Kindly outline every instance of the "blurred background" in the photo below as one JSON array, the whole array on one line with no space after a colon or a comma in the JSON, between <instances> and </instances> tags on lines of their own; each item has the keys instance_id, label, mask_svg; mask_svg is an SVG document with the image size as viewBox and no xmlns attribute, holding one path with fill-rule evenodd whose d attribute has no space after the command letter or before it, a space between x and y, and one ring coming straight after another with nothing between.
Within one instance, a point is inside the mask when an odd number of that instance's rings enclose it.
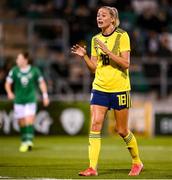
<instances>
[{"instance_id":1,"label":"blurred background","mask_svg":"<svg viewBox=\"0 0 172 180\"><path fill-rule=\"evenodd\" d=\"M119 11L120 20L121 22L120 27L128 32L131 40L131 62L130 73L131 79L133 104L130 115L130 128L137 133L148 136L161 135L172 135L172 50L172 1L168 0L82 0L78 1L74 0L1 0L0 3L0 122L1 126L0 130L0 134L10 134L19 131L17 124L12 121L13 117L12 102L7 101L4 85L5 79L9 70L15 63L15 59L18 53L22 50L28 50L32 57L34 65L38 66L42 72L46 80L51 101L50 106L45 110L40 104L35 125L37 132L43 134L68 134L73 135L80 134L87 134L89 125L89 102L91 86L94 75L90 74L81 58L71 55L70 49L73 44L78 43L87 46L88 53L90 54L90 45L91 37L99 32L96 23L96 14L99 7L104 5L116 7ZM113 134L114 124L114 118L111 112L107 116L107 120L105 124L104 133L109 134Z\"/></svg>"}]
</instances>

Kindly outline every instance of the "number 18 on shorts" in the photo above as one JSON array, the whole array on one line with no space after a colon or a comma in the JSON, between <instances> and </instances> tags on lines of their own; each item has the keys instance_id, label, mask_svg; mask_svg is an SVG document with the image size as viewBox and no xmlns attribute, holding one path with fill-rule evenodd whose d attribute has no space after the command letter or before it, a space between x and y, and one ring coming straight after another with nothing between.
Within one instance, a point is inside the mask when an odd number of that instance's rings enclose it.
<instances>
[{"instance_id":1,"label":"number 18 on shorts","mask_svg":"<svg viewBox=\"0 0 172 180\"><path fill-rule=\"evenodd\" d=\"M131 103L130 92L128 91L114 93L110 93L98 91L96 90L92 90L91 97L91 104L92 104L108 107L108 109L114 109L119 110L127 108L129 108L131 107Z\"/></svg>"}]
</instances>

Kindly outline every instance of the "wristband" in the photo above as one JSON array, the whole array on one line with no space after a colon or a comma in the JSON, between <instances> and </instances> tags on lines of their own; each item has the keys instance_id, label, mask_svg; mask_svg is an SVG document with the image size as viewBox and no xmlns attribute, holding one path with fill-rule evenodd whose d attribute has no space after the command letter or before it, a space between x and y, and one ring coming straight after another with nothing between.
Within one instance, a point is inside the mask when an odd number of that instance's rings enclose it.
<instances>
[{"instance_id":1,"label":"wristband","mask_svg":"<svg viewBox=\"0 0 172 180\"><path fill-rule=\"evenodd\" d=\"M48 92L47 94L46 92L42 94L43 98L44 99L48 98Z\"/></svg>"}]
</instances>

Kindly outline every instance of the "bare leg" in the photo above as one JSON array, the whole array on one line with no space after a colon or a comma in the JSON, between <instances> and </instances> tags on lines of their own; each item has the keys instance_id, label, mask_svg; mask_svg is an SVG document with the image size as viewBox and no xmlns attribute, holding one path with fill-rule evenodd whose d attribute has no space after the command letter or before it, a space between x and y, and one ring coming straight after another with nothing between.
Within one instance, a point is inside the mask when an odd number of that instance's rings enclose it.
<instances>
[{"instance_id":1,"label":"bare leg","mask_svg":"<svg viewBox=\"0 0 172 180\"><path fill-rule=\"evenodd\" d=\"M132 158L132 168L129 174L131 176L135 176L139 175L139 174L143 168L143 165L140 159L139 154L137 142L135 136L129 131L128 126L128 120L129 110L127 109L123 109L119 111L117 110L114 111L116 119L116 130L119 135L123 138L126 143L128 149Z\"/></svg>"},{"instance_id":2,"label":"bare leg","mask_svg":"<svg viewBox=\"0 0 172 180\"><path fill-rule=\"evenodd\" d=\"M91 124L89 138L89 154L90 168L86 169L86 170L79 173L79 175L84 176L94 176L98 175L97 171L97 167L98 161L101 145L101 131L102 127L108 108L106 107L101 106L97 105L91 105Z\"/></svg>"}]
</instances>

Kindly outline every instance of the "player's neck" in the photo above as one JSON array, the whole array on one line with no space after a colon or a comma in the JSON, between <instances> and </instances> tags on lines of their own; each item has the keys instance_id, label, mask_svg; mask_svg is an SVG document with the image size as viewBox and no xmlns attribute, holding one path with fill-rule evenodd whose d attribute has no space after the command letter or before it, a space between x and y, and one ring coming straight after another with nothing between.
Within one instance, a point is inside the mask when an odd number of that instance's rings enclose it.
<instances>
[{"instance_id":1,"label":"player's neck","mask_svg":"<svg viewBox=\"0 0 172 180\"><path fill-rule=\"evenodd\" d=\"M21 72L26 72L30 69L30 65L29 64L25 64L27 65L22 65L24 66L20 67Z\"/></svg>"},{"instance_id":2,"label":"player's neck","mask_svg":"<svg viewBox=\"0 0 172 180\"><path fill-rule=\"evenodd\" d=\"M106 28L102 29L102 34L106 36L110 35L115 31L115 27L112 25L110 26L109 26Z\"/></svg>"}]
</instances>

